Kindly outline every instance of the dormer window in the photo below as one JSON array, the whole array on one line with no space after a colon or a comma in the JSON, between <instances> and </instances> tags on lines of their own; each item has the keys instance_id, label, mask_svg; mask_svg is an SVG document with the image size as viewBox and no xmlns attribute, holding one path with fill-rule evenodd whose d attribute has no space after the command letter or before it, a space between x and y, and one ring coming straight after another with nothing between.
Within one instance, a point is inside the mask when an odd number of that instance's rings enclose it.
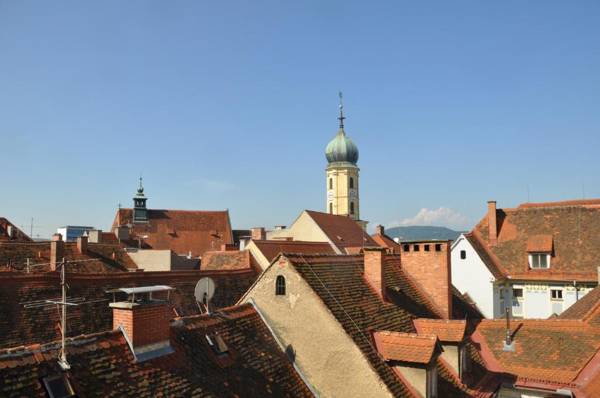
<instances>
[{"instance_id":1,"label":"dormer window","mask_svg":"<svg viewBox=\"0 0 600 398\"><path fill-rule=\"evenodd\" d=\"M55 374L57 375L50 376L43 378L43 383L46 390L50 398L64 398L75 397L76 395L71 385L69 379L65 375L61 374Z\"/></svg>"},{"instance_id":2,"label":"dormer window","mask_svg":"<svg viewBox=\"0 0 600 398\"><path fill-rule=\"evenodd\" d=\"M529 256L529 262L530 268L535 269L548 269L550 266L550 254L548 253L530 253Z\"/></svg>"}]
</instances>

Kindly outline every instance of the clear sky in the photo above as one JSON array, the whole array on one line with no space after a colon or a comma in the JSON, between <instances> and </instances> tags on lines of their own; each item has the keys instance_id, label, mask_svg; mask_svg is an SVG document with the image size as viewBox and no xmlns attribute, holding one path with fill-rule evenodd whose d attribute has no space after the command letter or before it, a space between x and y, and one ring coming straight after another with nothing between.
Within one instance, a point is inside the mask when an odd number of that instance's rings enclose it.
<instances>
[{"instance_id":1,"label":"clear sky","mask_svg":"<svg viewBox=\"0 0 600 398\"><path fill-rule=\"evenodd\" d=\"M499 207L511 207L523 202L600 196L600 3L596 1L438 1L434 2L298 1L82 1L38 2L0 0L0 214L20 225L35 219L34 234L47 236L62 224L83 224L108 229L119 203L130 208L139 173L143 173L150 208L193 209L230 209L234 228L291 223L303 208L325 210L324 147L337 131L337 91L344 91L347 134L359 145L361 174L361 215L373 224L434 224L468 229L484 214L487 200L496 198Z\"/></svg>"}]
</instances>

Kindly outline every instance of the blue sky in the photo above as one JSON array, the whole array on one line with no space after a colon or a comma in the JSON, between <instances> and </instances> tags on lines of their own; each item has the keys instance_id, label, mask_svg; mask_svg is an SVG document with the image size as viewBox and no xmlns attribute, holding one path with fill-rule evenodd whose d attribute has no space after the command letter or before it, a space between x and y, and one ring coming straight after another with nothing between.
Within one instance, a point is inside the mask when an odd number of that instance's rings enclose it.
<instances>
[{"instance_id":1,"label":"blue sky","mask_svg":"<svg viewBox=\"0 0 600 398\"><path fill-rule=\"evenodd\" d=\"M350 1L256 2L163 1L39 2L0 0L0 214L20 225L35 219L35 234L46 236L62 224L87 224L108 229L119 203L130 206L140 172L144 177L150 208L230 209L234 228L290 223L305 208L325 210L324 149L337 130L337 91L344 91L347 133L359 145L361 174L361 215L373 224L435 224L467 229L484 214L487 199L497 199L499 207L511 207L528 200L541 201L600 196L600 2L520 1L354 2Z\"/></svg>"}]
</instances>

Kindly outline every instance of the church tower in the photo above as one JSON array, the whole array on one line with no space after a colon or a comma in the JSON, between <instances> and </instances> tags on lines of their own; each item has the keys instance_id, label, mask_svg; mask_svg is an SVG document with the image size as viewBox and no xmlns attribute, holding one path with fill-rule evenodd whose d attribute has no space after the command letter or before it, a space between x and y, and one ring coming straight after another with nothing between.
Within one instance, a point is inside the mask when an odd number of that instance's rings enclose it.
<instances>
[{"instance_id":1,"label":"church tower","mask_svg":"<svg viewBox=\"0 0 600 398\"><path fill-rule=\"evenodd\" d=\"M140 177L139 182L139 186L136 194L133 199L134 204L133 213L133 220L134 224L137 223L146 223L149 221L148 216L148 211L146 205L147 198L144 194L144 189L142 183L142 177Z\"/></svg>"},{"instance_id":2,"label":"church tower","mask_svg":"<svg viewBox=\"0 0 600 398\"><path fill-rule=\"evenodd\" d=\"M357 165L359 153L357 148L350 138L347 137L344 128L344 119L343 110L342 95L340 92L339 117L339 129L335 137L327 145L325 153L328 163L326 170L326 185L327 189L326 212L331 214L348 216L358 221L360 220L359 183L359 169Z\"/></svg>"}]
</instances>

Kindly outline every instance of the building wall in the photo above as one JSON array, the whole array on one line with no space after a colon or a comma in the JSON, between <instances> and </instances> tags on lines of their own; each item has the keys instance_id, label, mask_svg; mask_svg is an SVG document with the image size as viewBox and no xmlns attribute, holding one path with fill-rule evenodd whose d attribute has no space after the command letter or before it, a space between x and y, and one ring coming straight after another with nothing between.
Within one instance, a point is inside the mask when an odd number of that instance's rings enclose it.
<instances>
[{"instance_id":1,"label":"building wall","mask_svg":"<svg viewBox=\"0 0 600 398\"><path fill-rule=\"evenodd\" d=\"M426 397L427 389L427 371L425 368L421 368L404 366L395 366L394 368L398 370L401 373L405 380L407 380L416 391L421 394L422 397Z\"/></svg>"},{"instance_id":2,"label":"building wall","mask_svg":"<svg viewBox=\"0 0 600 398\"><path fill-rule=\"evenodd\" d=\"M486 318L493 318L499 309L495 311L494 304L498 299L494 300L494 292L493 285L494 277L480 258L477 253L471 245L462 235L453 245L451 253L452 283L462 294L467 293L476 304L478 308ZM461 260L460 256L461 249L466 251L466 258Z\"/></svg>"},{"instance_id":3,"label":"building wall","mask_svg":"<svg viewBox=\"0 0 600 398\"><path fill-rule=\"evenodd\" d=\"M267 268L270 264L269 261L253 242L254 241L250 241L246 247L247 250L249 250L254 259L261 268L263 270Z\"/></svg>"},{"instance_id":4,"label":"building wall","mask_svg":"<svg viewBox=\"0 0 600 398\"><path fill-rule=\"evenodd\" d=\"M128 254L136 264L138 268L148 271L171 271L171 250L143 250L129 250Z\"/></svg>"},{"instance_id":5,"label":"building wall","mask_svg":"<svg viewBox=\"0 0 600 398\"><path fill-rule=\"evenodd\" d=\"M285 229L279 234L277 234L277 238L290 237L294 240L298 240L314 242L328 242L337 254L343 254L331 241L326 235L306 212L302 212L302 213L289 228Z\"/></svg>"},{"instance_id":6,"label":"building wall","mask_svg":"<svg viewBox=\"0 0 600 398\"><path fill-rule=\"evenodd\" d=\"M443 344L443 350L441 357L453 368L458 375L459 373L459 350L457 345Z\"/></svg>"},{"instance_id":7,"label":"building wall","mask_svg":"<svg viewBox=\"0 0 600 398\"><path fill-rule=\"evenodd\" d=\"M295 353L295 362L305 376L321 397L364 397L367 391L370 397L391 397L392 395L359 349L303 278L282 258L265 271L257 282L240 302L247 302L252 299L282 344ZM275 296L275 281L278 274L286 278L286 296Z\"/></svg>"},{"instance_id":8,"label":"building wall","mask_svg":"<svg viewBox=\"0 0 600 398\"><path fill-rule=\"evenodd\" d=\"M360 219L359 202L359 170L356 166L343 167L329 166L326 171L326 190L327 194L326 203L326 208L325 212L337 215L349 215L356 220ZM354 214L350 214L350 203L354 202ZM351 177L354 183L353 189L348 186ZM332 188L330 188L330 178L332 181ZM332 213L330 210L330 204L332 207Z\"/></svg>"}]
</instances>

